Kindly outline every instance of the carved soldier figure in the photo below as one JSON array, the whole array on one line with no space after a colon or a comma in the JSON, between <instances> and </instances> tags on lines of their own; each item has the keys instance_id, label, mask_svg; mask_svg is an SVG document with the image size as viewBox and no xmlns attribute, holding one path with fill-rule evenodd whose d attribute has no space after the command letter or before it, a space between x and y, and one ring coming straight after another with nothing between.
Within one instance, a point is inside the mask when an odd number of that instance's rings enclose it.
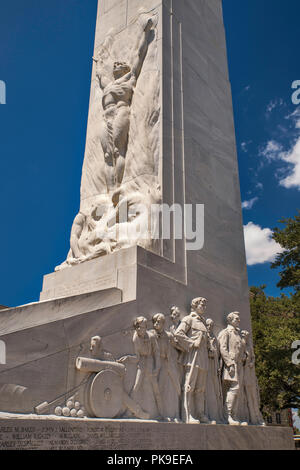
<instances>
[{"instance_id":1,"label":"carved soldier figure","mask_svg":"<svg viewBox=\"0 0 300 470\"><path fill-rule=\"evenodd\" d=\"M170 309L170 318L172 322L172 324L169 329L173 336L180 324L180 309L176 306L172 306Z\"/></svg>"},{"instance_id":2,"label":"carved soldier figure","mask_svg":"<svg viewBox=\"0 0 300 470\"><path fill-rule=\"evenodd\" d=\"M150 418L154 419L159 417L163 417L163 410L162 401L158 385L157 377L160 369L160 357L158 345L156 339L153 334L147 331L147 319L142 316L136 318L133 324L135 331L133 337L133 341L135 356L125 356L120 358L118 362L125 363L127 362L137 364L137 371L134 385L131 392L131 396L143 409L149 413Z\"/></svg>"},{"instance_id":3,"label":"carved soldier figure","mask_svg":"<svg viewBox=\"0 0 300 470\"><path fill-rule=\"evenodd\" d=\"M178 341L175 336L175 333L181 322L180 317L181 319L181 315L180 310L177 306L172 306L170 309L170 316L172 324L169 329L169 330L172 335L173 339L173 343L172 343L174 347L176 352L177 362L177 366L180 376L180 384L182 384L183 377L184 373L181 357L184 350L180 345Z\"/></svg>"},{"instance_id":4,"label":"carved soldier figure","mask_svg":"<svg viewBox=\"0 0 300 470\"><path fill-rule=\"evenodd\" d=\"M224 421L223 410L223 397L221 379L221 361L220 350L218 342L216 337L213 332L214 326L214 321L211 319L207 319L206 323L208 334L210 347L209 358L209 369L207 382L206 399L206 404L207 414L210 419L216 422L222 423Z\"/></svg>"},{"instance_id":5,"label":"carved soldier figure","mask_svg":"<svg viewBox=\"0 0 300 470\"><path fill-rule=\"evenodd\" d=\"M244 387L243 389L249 413L249 420L251 424L260 425L265 425L261 413L259 409L259 396L258 385L256 376L255 371L255 359L253 347L250 342L250 333L244 329L241 333L244 339L246 347L246 358L244 364Z\"/></svg>"},{"instance_id":6,"label":"carved soldier figure","mask_svg":"<svg viewBox=\"0 0 300 470\"><path fill-rule=\"evenodd\" d=\"M116 189L122 182L125 166L125 159L127 151L129 129L130 127L130 108L135 87L143 65L148 49L150 34L153 24L152 18L146 15L141 15L142 29L142 34L136 47L133 52L134 55L131 66L122 61L115 61L113 68L113 81L106 75L103 66L103 59L112 40L110 36L107 38L97 59L93 59L97 62L96 74L99 80L100 87L103 91L102 105L104 113L100 131L100 138L106 164L106 179L107 187L109 191Z\"/></svg>"},{"instance_id":7,"label":"carved soldier figure","mask_svg":"<svg viewBox=\"0 0 300 470\"><path fill-rule=\"evenodd\" d=\"M92 358L107 361L115 361L115 359L113 355L109 352L103 349L102 344L102 338L99 336L95 336L91 338L90 347L90 353Z\"/></svg>"},{"instance_id":8,"label":"carved soldier figure","mask_svg":"<svg viewBox=\"0 0 300 470\"><path fill-rule=\"evenodd\" d=\"M156 339L158 345L160 356L160 369L158 375L158 383L162 404L162 409L163 417L169 420L179 421L180 417L180 410L179 410L181 391L180 373L177 361L177 353L174 348L175 344L173 335L165 330L165 316L161 313L157 313L152 318L154 328L153 333Z\"/></svg>"},{"instance_id":9,"label":"carved soldier figure","mask_svg":"<svg viewBox=\"0 0 300 470\"><path fill-rule=\"evenodd\" d=\"M193 300L191 304L191 312L189 316L184 317L176 331L175 336L179 344L185 352L182 355L182 361L185 371L183 398L182 417L185 422L190 423L196 422L211 423L205 414L205 398L206 384L209 365L208 362L208 334L203 315L206 309L207 299L200 297Z\"/></svg>"},{"instance_id":10,"label":"carved soldier figure","mask_svg":"<svg viewBox=\"0 0 300 470\"><path fill-rule=\"evenodd\" d=\"M232 312L227 317L228 326L220 332L218 339L220 347L220 352L224 363L223 370L223 379L225 399L225 407L226 417L230 425L241 425L240 421L236 417L238 403L240 392L243 382L243 362L245 358L245 344L239 328L240 319L239 312Z\"/></svg>"}]
</instances>

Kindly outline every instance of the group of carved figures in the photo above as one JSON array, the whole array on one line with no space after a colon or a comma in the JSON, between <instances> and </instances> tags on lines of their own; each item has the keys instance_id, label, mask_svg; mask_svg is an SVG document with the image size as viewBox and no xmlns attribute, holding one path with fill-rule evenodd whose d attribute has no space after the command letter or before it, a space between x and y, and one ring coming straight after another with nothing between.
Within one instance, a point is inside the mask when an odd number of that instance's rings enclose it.
<instances>
[{"instance_id":1,"label":"group of carved figures","mask_svg":"<svg viewBox=\"0 0 300 470\"><path fill-rule=\"evenodd\" d=\"M230 313L227 317L228 326L219 333L218 338L214 334L214 320L204 318L207 302L206 298L198 297L191 302L191 313L180 321L180 310L175 306L171 308L172 325L167 331L165 314L157 313L152 317L153 329L148 330L148 320L142 316L135 318L133 339L134 355L127 355L115 360L107 351L105 358L101 352L102 364L117 369L123 376L130 364L136 367L135 381L130 394L124 392L123 405L136 417L143 419L154 419L178 422L215 424L220 423L227 423L231 425L264 425L259 408L259 394L255 371L255 364L253 348L250 342L249 332L239 330L240 317L238 312ZM96 341L101 342L100 337L94 337L91 344Z\"/></svg>"}]
</instances>

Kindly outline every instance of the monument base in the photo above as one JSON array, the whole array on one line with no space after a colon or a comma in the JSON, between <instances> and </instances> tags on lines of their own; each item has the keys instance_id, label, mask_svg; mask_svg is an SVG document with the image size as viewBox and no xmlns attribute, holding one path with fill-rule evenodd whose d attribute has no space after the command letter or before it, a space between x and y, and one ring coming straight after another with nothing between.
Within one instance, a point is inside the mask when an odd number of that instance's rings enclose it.
<instances>
[{"instance_id":1,"label":"monument base","mask_svg":"<svg viewBox=\"0 0 300 470\"><path fill-rule=\"evenodd\" d=\"M114 451L129 450L270 450L294 450L293 434L291 428L283 427L238 426L172 423L166 423L151 421L146 422L135 420L76 419L51 416L21 415L5 414L0 415L0 450L110 450Z\"/></svg>"}]
</instances>

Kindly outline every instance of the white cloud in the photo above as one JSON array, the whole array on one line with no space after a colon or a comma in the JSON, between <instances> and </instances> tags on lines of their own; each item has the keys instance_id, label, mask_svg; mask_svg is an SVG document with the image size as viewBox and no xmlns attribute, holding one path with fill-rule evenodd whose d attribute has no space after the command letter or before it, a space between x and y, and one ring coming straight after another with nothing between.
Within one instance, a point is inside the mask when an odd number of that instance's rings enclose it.
<instances>
[{"instance_id":1,"label":"white cloud","mask_svg":"<svg viewBox=\"0 0 300 470\"><path fill-rule=\"evenodd\" d=\"M262 190L264 186L263 185L261 182L257 182L256 187L257 189Z\"/></svg>"},{"instance_id":2,"label":"white cloud","mask_svg":"<svg viewBox=\"0 0 300 470\"><path fill-rule=\"evenodd\" d=\"M249 146L252 142L251 140L247 142L242 142L241 144L241 148L243 152L247 153L248 152L248 148Z\"/></svg>"},{"instance_id":3,"label":"white cloud","mask_svg":"<svg viewBox=\"0 0 300 470\"><path fill-rule=\"evenodd\" d=\"M285 119L291 121L296 130L296 140L295 137L291 147L288 151L284 151L283 146L278 142L272 139L259 149L259 156L263 157L262 164L264 160L270 163L274 161L280 161L286 163L286 167L279 168L275 174L279 181L280 185L288 189L293 188L300 190L300 138L298 129L300 129L300 106L294 112L286 116Z\"/></svg>"},{"instance_id":4,"label":"white cloud","mask_svg":"<svg viewBox=\"0 0 300 470\"><path fill-rule=\"evenodd\" d=\"M286 163L289 167L281 168L279 169L276 174L279 179L279 184L284 187L288 189L292 188L296 188L300 191L300 137L298 137L289 151L284 152L281 144L273 140L269 141L265 146L260 149L259 154L262 157L266 159L268 163L275 161L281 161ZM300 126L300 118L295 124ZM284 177L282 176L284 173Z\"/></svg>"},{"instance_id":5,"label":"white cloud","mask_svg":"<svg viewBox=\"0 0 300 470\"><path fill-rule=\"evenodd\" d=\"M269 141L267 144L260 149L259 154L261 156L266 158L269 162L276 159L281 158L281 154L283 149L281 144L273 140Z\"/></svg>"},{"instance_id":6,"label":"white cloud","mask_svg":"<svg viewBox=\"0 0 300 470\"><path fill-rule=\"evenodd\" d=\"M281 154L281 159L291 165L293 167L289 170L289 174L283 178L279 180L280 185L286 188L296 188L300 191L300 136L289 153Z\"/></svg>"},{"instance_id":7,"label":"white cloud","mask_svg":"<svg viewBox=\"0 0 300 470\"><path fill-rule=\"evenodd\" d=\"M267 228L263 228L258 225L254 224L253 222L249 222L244 228L245 245L246 249L247 263L249 266L274 261L277 254L283 251L280 245L272 239L272 233L271 229Z\"/></svg>"},{"instance_id":8,"label":"white cloud","mask_svg":"<svg viewBox=\"0 0 300 470\"><path fill-rule=\"evenodd\" d=\"M242 204L242 208L245 209L249 210L252 209L253 205L257 202L259 198L257 197L255 197L247 201L244 201Z\"/></svg>"},{"instance_id":9,"label":"white cloud","mask_svg":"<svg viewBox=\"0 0 300 470\"><path fill-rule=\"evenodd\" d=\"M293 121L297 130L298 129L300 128L300 106L298 106L293 113L289 114L286 116L285 117L286 120Z\"/></svg>"},{"instance_id":10,"label":"white cloud","mask_svg":"<svg viewBox=\"0 0 300 470\"><path fill-rule=\"evenodd\" d=\"M267 118L270 117L271 114L274 109L278 107L283 105L284 103L282 99L273 99L275 100L271 100L269 104L267 105L266 112L266 116Z\"/></svg>"}]
</instances>

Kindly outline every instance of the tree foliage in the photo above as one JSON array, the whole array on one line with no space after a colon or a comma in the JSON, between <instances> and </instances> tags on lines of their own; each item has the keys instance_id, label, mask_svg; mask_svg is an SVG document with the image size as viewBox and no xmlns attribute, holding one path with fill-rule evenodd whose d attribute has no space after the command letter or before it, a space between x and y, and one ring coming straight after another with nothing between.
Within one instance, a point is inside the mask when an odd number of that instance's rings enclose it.
<instances>
[{"instance_id":1,"label":"tree foliage","mask_svg":"<svg viewBox=\"0 0 300 470\"><path fill-rule=\"evenodd\" d=\"M276 242L280 244L284 251L277 255L275 262L270 266L273 268L280 268L280 276L281 278L278 285L281 289L289 287L294 289L294 292L297 297L300 297L300 210L294 218L283 219L279 222L286 225L282 229L276 228L274 229L273 238Z\"/></svg>"},{"instance_id":2,"label":"tree foliage","mask_svg":"<svg viewBox=\"0 0 300 470\"><path fill-rule=\"evenodd\" d=\"M261 395L261 403L263 411L267 413L273 410L288 408L300 408L300 366L292 363L292 355L294 351L291 347L293 342L300 339L299 297L289 297L283 294L278 298L266 296L264 292L265 286L258 287L251 287L250 292L251 311L253 334L253 339L256 357L256 369Z\"/></svg>"},{"instance_id":3,"label":"tree foliage","mask_svg":"<svg viewBox=\"0 0 300 470\"><path fill-rule=\"evenodd\" d=\"M300 340L300 210L294 218L286 218L279 221L285 226L274 229L273 238L284 249L277 256L271 268L279 268L280 281L277 285L282 289L289 288L293 289L293 294L289 296L283 294L278 298L266 296L264 290L266 286L250 288L250 297L253 332L253 338L256 356L256 368L261 394L261 402L263 411L267 412L287 408L300 408L300 365L293 364L292 359L293 350L291 346L294 341Z\"/></svg>"}]
</instances>

